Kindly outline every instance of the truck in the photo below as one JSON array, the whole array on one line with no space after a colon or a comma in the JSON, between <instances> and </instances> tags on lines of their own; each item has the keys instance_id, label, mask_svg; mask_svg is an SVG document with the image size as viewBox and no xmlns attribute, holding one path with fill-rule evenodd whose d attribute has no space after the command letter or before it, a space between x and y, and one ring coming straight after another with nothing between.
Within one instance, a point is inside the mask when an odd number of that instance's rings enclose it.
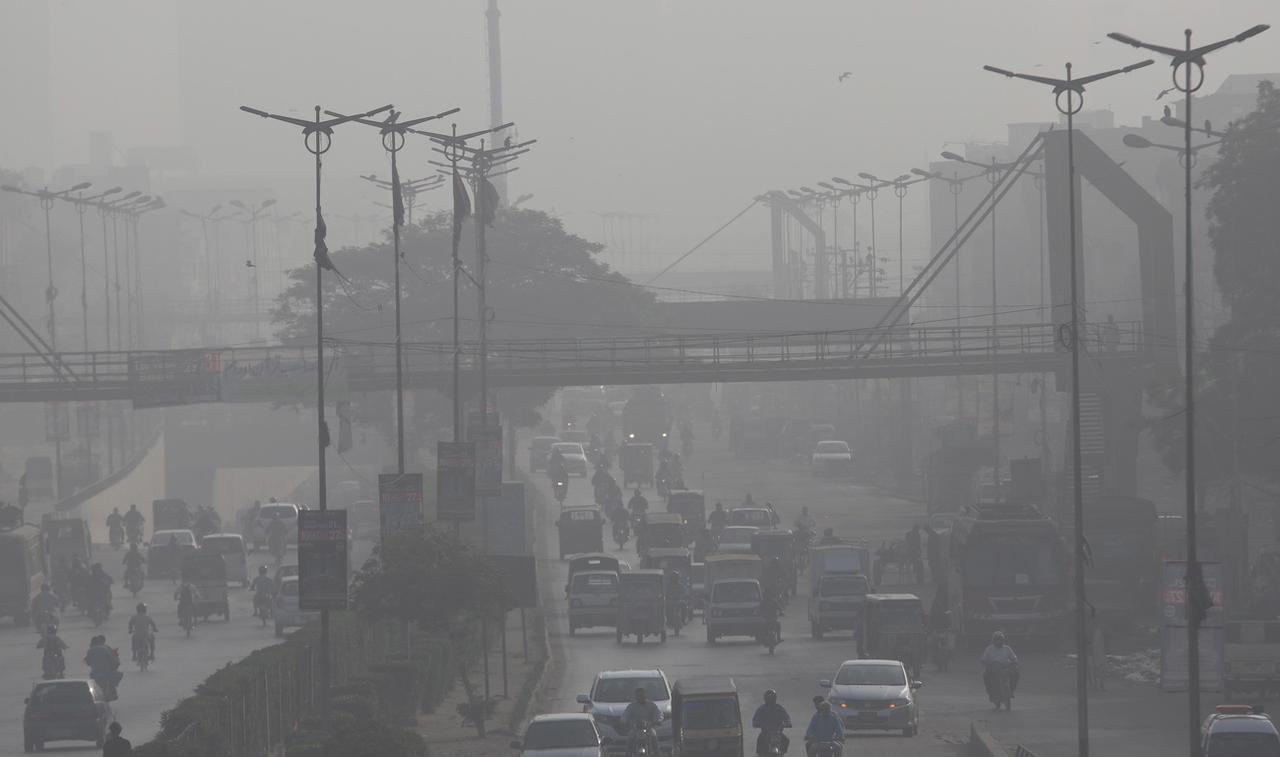
<instances>
[{"instance_id":1,"label":"truck","mask_svg":"<svg viewBox=\"0 0 1280 757\"><path fill-rule=\"evenodd\" d=\"M667 401L659 387L653 386L641 386L634 389L623 410L622 425L624 443L648 443L664 448L669 435L671 422L670 410Z\"/></svg>"},{"instance_id":2,"label":"truck","mask_svg":"<svg viewBox=\"0 0 1280 757\"><path fill-rule=\"evenodd\" d=\"M808 612L812 638L820 640L827 631L836 629L853 631L860 625L862 608L866 595L872 591L868 575L871 571L871 557L869 545L860 542L835 545L821 545L811 549L809 570L810 586Z\"/></svg>"},{"instance_id":3,"label":"truck","mask_svg":"<svg viewBox=\"0 0 1280 757\"><path fill-rule=\"evenodd\" d=\"M1010 637L1033 639L1052 645L1060 640L1071 612L1069 566L1059 527L1034 506L1023 504L992 504L967 508L956 517L951 534L947 575L948 601L953 627L959 637L978 642L1000 629Z\"/></svg>"}]
</instances>

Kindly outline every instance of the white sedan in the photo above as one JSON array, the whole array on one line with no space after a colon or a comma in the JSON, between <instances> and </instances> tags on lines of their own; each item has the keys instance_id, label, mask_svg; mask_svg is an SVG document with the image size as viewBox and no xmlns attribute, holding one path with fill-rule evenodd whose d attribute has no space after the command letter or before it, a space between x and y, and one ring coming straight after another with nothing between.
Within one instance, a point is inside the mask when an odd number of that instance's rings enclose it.
<instances>
[{"instance_id":1,"label":"white sedan","mask_svg":"<svg viewBox=\"0 0 1280 757\"><path fill-rule=\"evenodd\" d=\"M552 445L551 450L551 456L558 451L565 461L566 472L571 475L577 474L584 478L589 475L590 467L588 463L586 454L581 444L576 442L559 442Z\"/></svg>"},{"instance_id":2,"label":"white sedan","mask_svg":"<svg viewBox=\"0 0 1280 757\"><path fill-rule=\"evenodd\" d=\"M536 716L527 726L522 740L511 742L511 748L518 750L521 757L603 757L603 747L606 740L602 739L590 714L584 713L560 713Z\"/></svg>"},{"instance_id":3,"label":"white sedan","mask_svg":"<svg viewBox=\"0 0 1280 757\"><path fill-rule=\"evenodd\" d=\"M852 456L851 451L847 443L841 440L823 440L817 444L811 456L811 469L814 476L825 475L847 475L851 472L852 464Z\"/></svg>"}]
</instances>

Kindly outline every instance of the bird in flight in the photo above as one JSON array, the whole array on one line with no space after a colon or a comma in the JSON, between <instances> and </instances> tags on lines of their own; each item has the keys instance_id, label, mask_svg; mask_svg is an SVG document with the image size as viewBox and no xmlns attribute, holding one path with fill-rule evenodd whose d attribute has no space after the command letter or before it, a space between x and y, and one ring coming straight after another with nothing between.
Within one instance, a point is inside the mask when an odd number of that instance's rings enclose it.
<instances>
[{"instance_id":1,"label":"bird in flight","mask_svg":"<svg viewBox=\"0 0 1280 757\"><path fill-rule=\"evenodd\" d=\"M839 74L838 79L839 82L842 82L849 77L853 75L851 71L846 71Z\"/></svg>"},{"instance_id":2,"label":"bird in flight","mask_svg":"<svg viewBox=\"0 0 1280 757\"><path fill-rule=\"evenodd\" d=\"M1176 88L1169 88L1163 90L1157 95L1156 100L1160 100L1168 94L1174 92Z\"/></svg>"}]
</instances>

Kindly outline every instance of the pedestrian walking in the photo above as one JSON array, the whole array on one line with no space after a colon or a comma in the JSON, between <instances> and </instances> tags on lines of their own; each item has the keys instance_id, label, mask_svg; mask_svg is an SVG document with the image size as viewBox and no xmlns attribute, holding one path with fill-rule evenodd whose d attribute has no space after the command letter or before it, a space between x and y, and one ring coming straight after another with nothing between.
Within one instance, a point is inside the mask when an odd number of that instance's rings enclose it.
<instances>
[{"instance_id":1,"label":"pedestrian walking","mask_svg":"<svg viewBox=\"0 0 1280 757\"><path fill-rule=\"evenodd\" d=\"M916 583L924 583L924 569L922 555L922 544L921 529L919 524L915 524L905 535L905 556L910 565Z\"/></svg>"},{"instance_id":2,"label":"pedestrian walking","mask_svg":"<svg viewBox=\"0 0 1280 757\"><path fill-rule=\"evenodd\" d=\"M102 757L126 757L133 754L131 742L121 736L122 726L118 721L113 721L108 728L109 736L104 742Z\"/></svg>"}]
</instances>

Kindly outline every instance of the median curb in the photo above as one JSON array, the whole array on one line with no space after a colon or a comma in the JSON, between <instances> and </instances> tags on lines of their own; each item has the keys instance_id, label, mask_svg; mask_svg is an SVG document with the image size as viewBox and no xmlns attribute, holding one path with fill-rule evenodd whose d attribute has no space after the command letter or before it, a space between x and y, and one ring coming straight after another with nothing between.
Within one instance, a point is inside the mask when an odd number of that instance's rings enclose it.
<instances>
[{"instance_id":1,"label":"median curb","mask_svg":"<svg viewBox=\"0 0 1280 757\"><path fill-rule=\"evenodd\" d=\"M976 722L971 722L971 729L968 753L969 757L1009 757L1009 753L988 731L985 724L980 724Z\"/></svg>"}]
</instances>

